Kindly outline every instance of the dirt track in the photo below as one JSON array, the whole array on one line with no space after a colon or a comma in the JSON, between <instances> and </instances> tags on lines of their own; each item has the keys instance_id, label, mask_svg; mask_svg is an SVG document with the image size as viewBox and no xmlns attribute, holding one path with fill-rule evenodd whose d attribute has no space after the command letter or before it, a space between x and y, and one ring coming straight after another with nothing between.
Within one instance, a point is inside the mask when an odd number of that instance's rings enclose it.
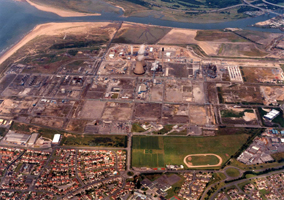
<instances>
[{"instance_id":1,"label":"dirt track","mask_svg":"<svg viewBox=\"0 0 284 200\"><path fill-rule=\"evenodd\" d=\"M194 168L209 167L217 167L221 166L221 165L223 161L223 160L220 156L216 154L209 153L207 154L191 154L187 155L184 159L184 162L188 168ZM187 162L187 158L189 157L196 156L210 156L208 155L215 156L219 159L219 163L215 165L191 165Z\"/></svg>"}]
</instances>

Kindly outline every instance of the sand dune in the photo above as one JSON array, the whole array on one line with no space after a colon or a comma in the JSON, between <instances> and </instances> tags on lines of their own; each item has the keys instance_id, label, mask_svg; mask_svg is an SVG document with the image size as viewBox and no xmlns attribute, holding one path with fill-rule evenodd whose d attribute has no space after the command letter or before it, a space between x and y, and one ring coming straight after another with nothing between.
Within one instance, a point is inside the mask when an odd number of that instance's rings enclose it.
<instances>
[{"instance_id":1,"label":"sand dune","mask_svg":"<svg viewBox=\"0 0 284 200\"><path fill-rule=\"evenodd\" d=\"M74 17L91 16L98 16L102 14L96 13L92 14L88 13L82 13L74 11L68 10L64 10L59 8L51 7L46 5L38 4L35 3L30 0L26 0L29 4L35 7L40 10L47 12L51 12L56 14L62 17Z\"/></svg>"},{"instance_id":2,"label":"sand dune","mask_svg":"<svg viewBox=\"0 0 284 200\"><path fill-rule=\"evenodd\" d=\"M45 35L58 35L66 33L81 33L88 30L90 28L92 28L106 26L111 23L107 22L74 22L72 23L52 23L42 24L37 26L19 42L16 44L0 57L0 65L22 47L27 43L38 36Z\"/></svg>"}]
</instances>

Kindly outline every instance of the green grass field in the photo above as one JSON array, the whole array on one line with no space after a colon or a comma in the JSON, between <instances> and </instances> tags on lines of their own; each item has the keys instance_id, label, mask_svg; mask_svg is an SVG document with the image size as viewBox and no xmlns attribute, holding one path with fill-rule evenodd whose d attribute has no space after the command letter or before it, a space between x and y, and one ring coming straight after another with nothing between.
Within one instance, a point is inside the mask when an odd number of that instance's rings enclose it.
<instances>
[{"instance_id":1,"label":"green grass field","mask_svg":"<svg viewBox=\"0 0 284 200\"><path fill-rule=\"evenodd\" d=\"M66 137L63 137L61 144L64 146L95 146L114 147L121 147L123 148L127 146L127 136L121 135L82 135L70 134Z\"/></svg>"},{"instance_id":2,"label":"green grass field","mask_svg":"<svg viewBox=\"0 0 284 200\"><path fill-rule=\"evenodd\" d=\"M244 144L249 136L248 134L240 134L236 135L224 135L212 137L178 137L170 136L172 137L152 136L133 136L132 153L132 167L163 167L168 164L184 164L183 161L184 157L190 154L207 153L214 153L219 155L223 158L223 163L227 161L230 157L233 154ZM153 150L150 154L148 150Z\"/></svg>"},{"instance_id":3,"label":"green grass field","mask_svg":"<svg viewBox=\"0 0 284 200\"><path fill-rule=\"evenodd\" d=\"M226 174L231 177L235 177L234 178L239 176L240 174L239 170L238 170L234 168L230 168L226 170Z\"/></svg>"},{"instance_id":4,"label":"green grass field","mask_svg":"<svg viewBox=\"0 0 284 200\"><path fill-rule=\"evenodd\" d=\"M211 165L215 165L219 163L219 159L215 156L209 155L205 156L191 156L191 161L188 162L191 162L193 166L198 165L207 165L207 164Z\"/></svg>"}]
</instances>

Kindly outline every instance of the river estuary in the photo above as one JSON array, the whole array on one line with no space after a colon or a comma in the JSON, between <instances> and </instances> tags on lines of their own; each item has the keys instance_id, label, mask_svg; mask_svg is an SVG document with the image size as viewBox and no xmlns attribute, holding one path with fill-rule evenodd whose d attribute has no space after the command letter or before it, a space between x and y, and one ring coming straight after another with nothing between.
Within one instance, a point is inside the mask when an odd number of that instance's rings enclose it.
<instances>
[{"instance_id":1,"label":"river estuary","mask_svg":"<svg viewBox=\"0 0 284 200\"><path fill-rule=\"evenodd\" d=\"M25 2L21 2L10 0L0 0L0 55L3 53L15 43L21 39L25 35L35 27L36 25L44 23L53 22L80 22L85 21L89 22L104 21L126 21L139 23L182 28L197 29L221 29L230 27L231 28L238 28L262 31L276 32L280 32L280 30L274 29L264 29L253 27L250 25L275 17L272 15L264 15L253 18L244 19L226 22L214 23L200 23L202 24L194 23L188 23L169 21L158 19L150 16L146 17L121 17L122 13L118 14L114 13L107 13L103 12L101 16L76 17L66 18L60 17L55 14L41 11L32 6Z\"/></svg>"}]
</instances>

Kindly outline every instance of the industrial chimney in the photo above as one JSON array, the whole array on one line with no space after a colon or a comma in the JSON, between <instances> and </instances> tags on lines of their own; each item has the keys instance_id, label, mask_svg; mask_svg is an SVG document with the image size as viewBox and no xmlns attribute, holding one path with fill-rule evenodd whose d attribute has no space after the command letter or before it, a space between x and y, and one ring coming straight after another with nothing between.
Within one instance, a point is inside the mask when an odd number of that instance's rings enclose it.
<instances>
[{"instance_id":1,"label":"industrial chimney","mask_svg":"<svg viewBox=\"0 0 284 200\"><path fill-rule=\"evenodd\" d=\"M136 65L134 70L133 73L137 75L141 75L145 73L145 69L144 68L146 65L144 58L145 47L144 43L142 46L141 44L139 51L138 50L138 55L136 61Z\"/></svg>"}]
</instances>

